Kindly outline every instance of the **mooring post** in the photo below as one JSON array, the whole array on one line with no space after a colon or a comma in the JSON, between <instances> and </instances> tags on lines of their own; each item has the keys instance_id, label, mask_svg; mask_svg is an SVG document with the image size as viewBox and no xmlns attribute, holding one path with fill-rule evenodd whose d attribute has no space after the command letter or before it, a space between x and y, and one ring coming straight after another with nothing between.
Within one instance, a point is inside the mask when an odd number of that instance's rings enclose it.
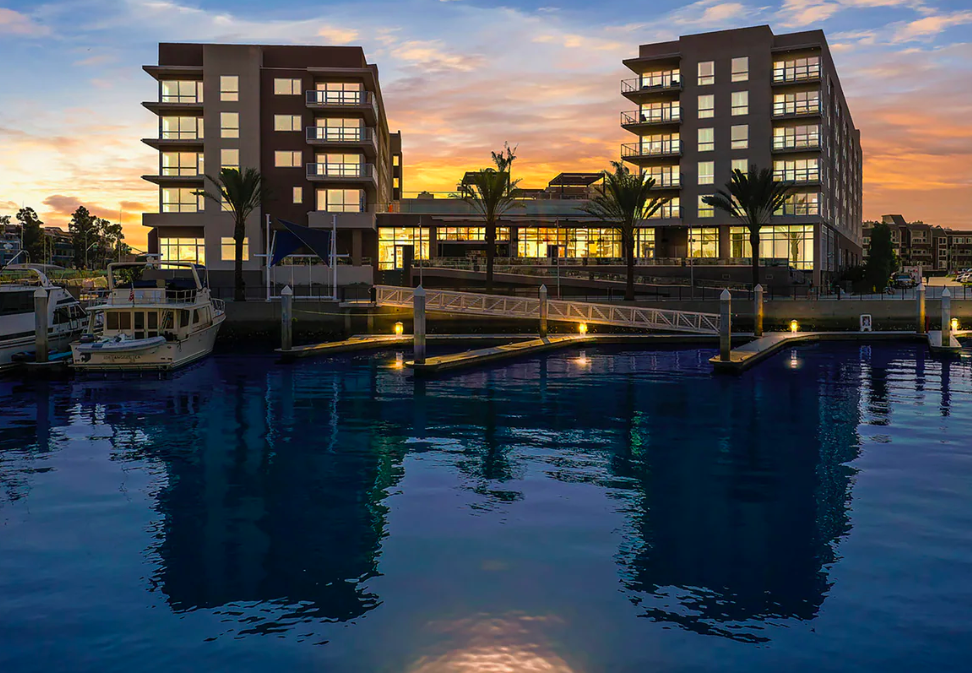
<instances>
[{"instance_id":1,"label":"mooring post","mask_svg":"<svg viewBox=\"0 0 972 673\"><path fill-rule=\"evenodd\" d=\"M764 311L763 300L763 289L761 284L757 284L754 289L754 337L761 337L763 334Z\"/></svg>"},{"instance_id":2,"label":"mooring post","mask_svg":"<svg viewBox=\"0 0 972 673\"><path fill-rule=\"evenodd\" d=\"M48 341L48 302L49 298L46 290L42 288L38 288L34 294L35 330L35 361L38 363L46 363L48 359L49 342Z\"/></svg>"},{"instance_id":3,"label":"mooring post","mask_svg":"<svg viewBox=\"0 0 972 673\"><path fill-rule=\"evenodd\" d=\"M417 364L424 364L426 360L426 292L420 284L414 291L413 296L413 361Z\"/></svg>"},{"instance_id":4,"label":"mooring post","mask_svg":"<svg viewBox=\"0 0 972 673\"><path fill-rule=\"evenodd\" d=\"M548 292L545 285L541 285L539 289L539 300L540 322L539 334L541 338L546 337L548 332Z\"/></svg>"},{"instance_id":5,"label":"mooring post","mask_svg":"<svg viewBox=\"0 0 972 673\"><path fill-rule=\"evenodd\" d=\"M942 318L942 331L941 329L942 339L941 344L943 348L949 348L951 341L951 294L946 286L941 294Z\"/></svg>"},{"instance_id":6,"label":"mooring post","mask_svg":"<svg viewBox=\"0 0 972 673\"><path fill-rule=\"evenodd\" d=\"M288 351L292 350L293 296L293 292L288 284L281 292L281 351Z\"/></svg>"},{"instance_id":7,"label":"mooring post","mask_svg":"<svg viewBox=\"0 0 972 673\"><path fill-rule=\"evenodd\" d=\"M726 362L730 361L731 341L731 294L727 288L720 294L720 323L719 327L720 341L720 357L721 361Z\"/></svg>"},{"instance_id":8,"label":"mooring post","mask_svg":"<svg viewBox=\"0 0 972 673\"><path fill-rule=\"evenodd\" d=\"M917 326L916 330L917 334L925 334L926 310L926 289L924 283L920 282L917 288L917 314L916 316Z\"/></svg>"}]
</instances>

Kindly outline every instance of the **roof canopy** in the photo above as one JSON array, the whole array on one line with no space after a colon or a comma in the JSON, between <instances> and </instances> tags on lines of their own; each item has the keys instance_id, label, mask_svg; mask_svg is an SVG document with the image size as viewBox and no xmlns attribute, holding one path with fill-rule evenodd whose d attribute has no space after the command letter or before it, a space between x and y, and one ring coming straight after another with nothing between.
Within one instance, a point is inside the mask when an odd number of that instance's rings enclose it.
<instances>
[{"instance_id":1,"label":"roof canopy","mask_svg":"<svg viewBox=\"0 0 972 673\"><path fill-rule=\"evenodd\" d=\"M549 186L577 186L586 187L599 181L603 178L603 174L599 172L597 173L562 173L558 175L549 182Z\"/></svg>"},{"instance_id":2,"label":"roof canopy","mask_svg":"<svg viewBox=\"0 0 972 673\"><path fill-rule=\"evenodd\" d=\"M274 266L288 256L294 253L304 245L322 259L328 259L331 254L331 231L311 228L297 225L288 221L279 220L287 229L275 232L273 246L273 254L271 259L270 266Z\"/></svg>"}]
</instances>

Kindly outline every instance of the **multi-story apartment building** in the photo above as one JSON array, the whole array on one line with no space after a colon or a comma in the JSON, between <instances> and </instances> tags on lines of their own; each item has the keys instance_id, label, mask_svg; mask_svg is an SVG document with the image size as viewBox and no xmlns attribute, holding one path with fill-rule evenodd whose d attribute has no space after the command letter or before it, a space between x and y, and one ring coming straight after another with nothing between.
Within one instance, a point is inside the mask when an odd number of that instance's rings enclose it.
<instances>
[{"instance_id":1,"label":"multi-story apartment building","mask_svg":"<svg viewBox=\"0 0 972 673\"><path fill-rule=\"evenodd\" d=\"M894 251L902 267L919 267L930 272L942 273L972 268L972 231L954 230L924 223L920 221L909 223L899 214L883 215L881 222L889 227ZM863 226L863 251L866 259L870 245L871 232L876 222L865 222Z\"/></svg>"},{"instance_id":2,"label":"multi-story apartment building","mask_svg":"<svg viewBox=\"0 0 972 673\"><path fill-rule=\"evenodd\" d=\"M862 237L862 157L859 132L854 126L823 31L774 35L768 25L680 37L677 41L641 45L638 56L623 62L637 77L622 81L622 95L637 108L621 113L621 126L637 138L621 147L622 158L654 177L658 189L672 198L653 224L656 255L663 257L686 257L730 260L751 257L747 230L728 216L703 204L701 199L729 181L733 170L771 167L778 179L794 182L795 191L769 227L763 228L760 256L768 260L786 260L790 267L812 272L814 283L826 283L842 268L860 261Z\"/></svg>"},{"instance_id":3,"label":"multi-story apartment building","mask_svg":"<svg viewBox=\"0 0 972 673\"><path fill-rule=\"evenodd\" d=\"M400 195L403 165L400 134L389 132L376 66L367 62L361 47L283 46L160 43L158 64L143 67L158 83L158 98L142 104L158 116L158 136L142 141L160 152L157 172L144 178L158 185L159 212L143 214L143 225L150 227L149 248L166 260L184 260L207 264L214 285L230 286L234 258L232 217L218 204L198 196L199 190L213 191L204 175L217 175L221 167L260 169L270 195L247 221L244 269L248 287L261 285L266 264L267 215L274 221L285 220L306 226L331 228L337 215L337 250L352 262L341 267L338 283L372 282L372 268L361 252L375 246L375 213L383 211Z\"/></svg>"}]
</instances>

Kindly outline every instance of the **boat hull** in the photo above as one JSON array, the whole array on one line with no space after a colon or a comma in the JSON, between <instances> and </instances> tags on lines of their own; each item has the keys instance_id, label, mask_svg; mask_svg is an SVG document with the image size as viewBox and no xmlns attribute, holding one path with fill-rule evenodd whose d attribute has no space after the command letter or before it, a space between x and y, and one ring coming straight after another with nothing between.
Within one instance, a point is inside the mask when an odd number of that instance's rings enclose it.
<instances>
[{"instance_id":1,"label":"boat hull","mask_svg":"<svg viewBox=\"0 0 972 673\"><path fill-rule=\"evenodd\" d=\"M72 343L72 367L84 371L168 371L186 366L207 356L213 349L218 331L223 321L220 315L220 320L190 335L186 339L179 341L168 341L161 344L132 349L95 349L85 348L86 344Z\"/></svg>"}]
</instances>

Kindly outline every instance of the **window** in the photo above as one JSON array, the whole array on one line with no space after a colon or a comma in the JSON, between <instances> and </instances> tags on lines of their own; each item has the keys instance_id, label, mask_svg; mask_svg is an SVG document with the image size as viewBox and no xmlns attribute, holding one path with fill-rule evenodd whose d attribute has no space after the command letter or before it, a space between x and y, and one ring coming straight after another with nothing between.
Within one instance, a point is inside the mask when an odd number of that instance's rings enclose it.
<instances>
[{"instance_id":1,"label":"window","mask_svg":"<svg viewBox=\"0 0 972 673\"><path fill-rule=\"evenodd\" d=\"M669 201L662 205L649 219L662 219L677 218L681 217L680 205L680 201L679 197L674 197Z\"/></svg>"},{"instance_id":2,"label":"window","mask_svg":"<svg viewBox=\"0 0 972 673\"><path fill-rule=\"evenodd\" d=\"M688 242L689 256L693 258L709 258L713 259L718 258L718 247L719 231L718 227L706 227L702 228L690 228L688 231Z\"/></svg>"},{"instance_id":3,"label":"window","mask_svg":"<svg viewBox=\"0 0 972 673\"><path fill-rule=\"evenodd\" d=\"M704 203L703 199L710 195L699 195L698 210L698 218L709 218L714 217L714 207L705 203Z\"/></svg>"},{"instance_id":4,"label":"window","mask_svg":"<svg viewBox=\"0 0 972 673\"><path fill-rule=\"evenodd\" d=\"M161 213L179 213L177 212L189 213L200 212L204 210L204 197L194 192L200 191L195 188L161 188Z\"/></svg>"},{"instance_id":5,"label":"window","mask_svg":"<svg viewBox=\"0 0 972 673\"><path fill-rule=\"evenodd\" d=\"M641 89L680 87L680 72L677 68L673 70L659 71L641 74Z\"/></svg>"},{"instance_id":6,"label":"window","mask_svg":"<svg viewBox=\"0 0 972 673\"><path fill-rule=\"evenodd\" d=\"M731 82L737 82L748 81L749 77L749 62L748 57L738 57L731 60Z\"/></svg>"},{"instance_id":7,"label":"window","mask_svg":"<svg viewBox=\"0 0 972 673\"><path fill-rule=\"evenodd\" d=\"M711 85L715 83L714 70L714 61L708 61L698 63L698 85L702 86L705 85Z\"/></svg>"},{"instance_id":8,"label":"window","mask_svg":"<svg viewBox=\"0 0 972 673\"><path fill-rule=\"evenodd\" d=\"M655 185L659 187L678 187L680 184L680 174L678 166L656 166L644 169L642 174L655 180Z\"/></svg>"},{"instance_id":9,"label":"window","mask_svg":"<svg viewBox=\"0 0 972 673\"><path fill-rule=\"evenodd\" d=\"M403 269L404 246L413 246L413 259L428 259L429 251L430 229L424 228L401 227L403 228L382 227L378 228L378 266L379 270Z\"/></svg>"},{"instance_id":10,"label":"window","mask_svg":"<svg viewBox=\"0 0 972 673\"><path fill-rule=\"evenodd\" d=\"M808 57L778 61L774 62L773 78L776 82L815 79L820 77L820 56L812 56Z\"/></svg>"},{"instance_id":11,"label":"window","mask_svg":"<svg viewBox=\"0 0 972 673\"><path fill-rule=\"evenodd\" d=\"M161 117L161 139L168 140L194 140L203 139L203 124L201 118L193 117Z\"/></svg>"},{"instance_id":12,"label":"window","mask_svg":"<svg viewBox=\"0 0 972 673\"><path fill-rule=\"evenodd\" d=\"M302 162L301 151L274 151L274 163L275 167L300 167Z\"/></svg>"},{"instance_id":13,"label":"window","mask_svg":"<svg viewBox=\"0 0 972 673\"><path fill-rule=\"evenodd\" d=\"M360 82L326 82L316 84L316 96L315 101L320 104L335 105L361 105L366 99Z\"/></svg>"},{"instance_id":14,"label":"window","mask_svg":"<svg viewBox=\"0 0 972 673\"><path fill-rule=\"evenodd\" d=\"M303 187L293 187L293 204L301 204L303 199Z\"/></svg>"},{"instance_id":15,"label":"window","mask_svg":"<svg viewBox=\"0 0 972 673\"><path fill-rule=\"evenodd\" d=\"M698 98L698 118L702 119L714 117L714 95L700 95Z\"/></svg>"},{"instance_id":16,"label":"window","mask_svg":"<svg viewBox=\"0 0 972 673\"><path fill-rule=\"evenodd\" d=\"M437 227L437 240L463 242L476 242L485 241L485 227ZM510 227L497 227L496 236L496 241L510 241Z\"/></svg>"},{"instance_id":17,"label":"window","mask_svg":"<svg viewBox=\"0 0 972 673\"><path fill-rule=\"evenodd\" d=\"M301 131L301 115L274 115L274 131Z\"/></svg>"},{"instance_id":18,"label":"window","mask_svg":"<svg viewBox=\"0 0 972 673\"><path fill-rule=\"evenodd\" d=\"M300 95L302 88L300 79L282 78L274 78L274 95Z\"/></svg>"},{"instance_id":19,"label":"window","mask_svg":"<svg viewBox=\"0 0 972 673\"><path fill-rule=\"evenodd\" d=\"M239 138L239 113L231 112L224 112L220 114L220 120L221 138Z\"/></svg>"},{"instance_id":20,"label":"window","mask_svg":"<svg viewBox=\"0 0 972 673\"><path fill-rule=\"evenodd\" d=\"M159 255L165 269L164 261L172 261L189 262L199 264L205 264L205 242L203 238L159 238Z\"/></svg>"},{"instance_id":21,"label":"window","mask_svg":"<svg viewBox=\"0 0 972 673\"><path fill-rule=\"evenodd\" d=\"M798 193L788 197L782 208L774 213L775 215L794 216L806 216L819 214L819 194L815 193Z\"/></svg>"},{"instance_id":22,"label":"window","mask_svg":"<svg viewBox=\"0 0 972 673\"><path fill-rule=\"evenodd\" d=\"M731 164L731 168L734 173L737 170L741 171L744 174L748 174L749 168L747 159L733 159Z\"/></svg>"},{"instance_id":23,"label":"window","mask_svg":"<svg viewBox=\"0 0 972 673\"><path fill-rule=\"evenodd\" d=\"M662 134L642 136L641 141L640 151L642 155L663 155L677 153L680 151L679 133L674 134Z\"/></svg>"},{"instance_id":24,"label":"window","mask_svg":"<svg viewBox=\"0 0 972 673\"><path fill-rule=\"evenodd\" d=\"M396 167L400 166L400 155L396 154L394 155L393 156L393 166Z\"/></svg>"},{"instance_id":25,"label":"window","mask_svg":"<svg viewBox=\"0 0 972 673\"><path fill-rule=\"evenodd\" d=\"M319 176L354 177L364 177L368 174L369 165L362 163L362 155L356 154L327 153L316 155L316 162L312 166L310 175Z\"/></svg>"},{"instance_id":26,"label":"window","mask_svg":"<svg viewBox=\"0 0 972 673\"><path fill-rule=\"evenodd\" d=\"M221 261L235 261L235 239L232 237L222 237L220 240L221 256ZM243 241L242 260L247 261L249 260L248 237L245 237Z\"/></svg>"},{"instance_id":27,"label":"window","mask_svg":"<svg viewBox=\"0 0 972 673\"><path fill-rule=\"evenodd\" d=\"M786 225L784 226L763 226L760 232L760 258L764 260L773 260L786 261L789 266L801 270L813 270L813 225ZM734 226L729 230L730 246L730 258L752 258L748 227Z\"/></svg>"},{"instance_id":28,"label":"window","mask_svg":"<svg viewBox=\"0 0 972 673\"><path fill-rule=\"evenodd\" d=\"M659 102L642 104L639 111L638 118L625 123L638 122L657 122L677 120L680 119L680 110L678 102L672 103L668 102L664 103Z\"/></svg>"},{"instance_id":29,"label":"window","mask_svg":"<svg viewBox=\"0 0 972 673\"><path fill-rule=\"evenodd\" d=\"M234 102L239 100L239 76L220 76L220 100L224 102Z\"/></svg>"},{"instance_id":30,"label":"window","mask_svg":"<svg viewBox=\"0 0 972 673\"><path fill-rule=\"evenodd\" d=\"M779 181L801 182L814 181L819 180L820 176L819 171L819 159L788 160L774 161L774 180Z\"/></svg>"},{"instance_id":31,"label":"window","mask_svg":"<svg viewBox=\"0 0 972 673\"><path fill-rule=\"evenodd\" d=\"M698 167L698 185L708 185L714 183L714 162L710 161L705 162L699 162Z\"/></svg>"},{"instance_id":32,"label":"window","mask_svg":"<svg viewBox=\"0 0 972 673\"><path fill-rule=\"evenodd\" d=\"M748 91L739 91L731 93L731 112L732 116L748 115L749 100Z\"/></svg>"},{"instance_id":33,"label":"window","mask_svg":"<svg viewBox=\"0 0 972 673\"><path fill-rule=\"evenodd\" d=\"M774 128L774 134L773 145L774 149L814 148L819 146L819 125L802 125L790 127Z\"/></svg>"},{"instance_id":34,"label":"window","mask_svg":"<svg viewBox=\"0 0 972 673\"><path fill-rule=\"evenodd\" d=\"M635 230L635 249L636 257L643 259L654 258L655 254L655 228L640 227Z\"/></svg>"},{"instance_id":35,"label":"window","mask_svg":"<svg viewBox=\"0 0 972 673\"><path fill-rule=\"evenodd\" d=\"M160 102L167 103L203 103L203 85L201 81L189 80L191 81L161 81Z\"/></svg>"},{"instance_id":36,"label":"window","mask_svg":"<svg viewBox=\"0 0 972 673\"><path fill-rule=\"evenodd\" d=\"M163 152L161 155L161 175L166 176L196 176L205 175L203 159L203 154L200 152Z\"/></svg>"},{"instance_id":37,"label":"window","mask_svg":"<svg viewBox=\"0 0 972 673\"><path fill-rule=\"evenodd\" d=\"M393 188L395 189L399 189L400 187L400 178L398 177L394 177L393 180Z\"/></svg>"},{"instance_id":38,"label":"window","mask_svg":"<svg viewBox=\"0 0 972 673\"><path fill-rule=\"evenodd\" d=\"M361 190L326 189L317 191L317 210L321 211L336 212L363 212L363 194Z\"/></svg>"},{"instance_id":39,"label":"window","mask_svg":"<svg viewBox=\"0 0 972 673\"><path fill-rule=\"evenodd\" d=\"M220 153L221 169L235 169L239 170L240 166L239 157L239 149L222 149Z\"/></svg>"},{"instance_id":40,"label":"window","mask_svg":"<svg viewBox=\"0 0 972 673\"><path fill-rule=\"evenodd\" d=\"M698 131L698 151L701 152L714 150L714 128L700 128Z\"/></svg>"},{"instance_id":41,"label":"window","mask_svg":"<svg viewBox=\"0 0 972 673\"><path fill-rule=\"evenodd\" d=\"M819 113L820 109L819 91L807 91L774 95L774 101L773 114L777 116L787 115L810 114L814 114Z\"/></svg>"},{"instance_id":42,"label":"window","mask_svg":"<svg viewBox=\"0 0 972 673\"><path fill-rule=\"evenodd\" d=\"M731 149L748 149L748 125L736 125L731 127Z\"/></svg>"},{"instance_id":43,"label":"window","mask_svg":"<svg viewBox=\"0 0 972 673\"><path fill-rule=\"evenodd\" d=\"M362 120L349 118L320 118L316 119L315 135L316 140L322 140L344 142L357 142L363 139L370 139L369 130L362 126Z\"/></svg>"}]
</instances>

